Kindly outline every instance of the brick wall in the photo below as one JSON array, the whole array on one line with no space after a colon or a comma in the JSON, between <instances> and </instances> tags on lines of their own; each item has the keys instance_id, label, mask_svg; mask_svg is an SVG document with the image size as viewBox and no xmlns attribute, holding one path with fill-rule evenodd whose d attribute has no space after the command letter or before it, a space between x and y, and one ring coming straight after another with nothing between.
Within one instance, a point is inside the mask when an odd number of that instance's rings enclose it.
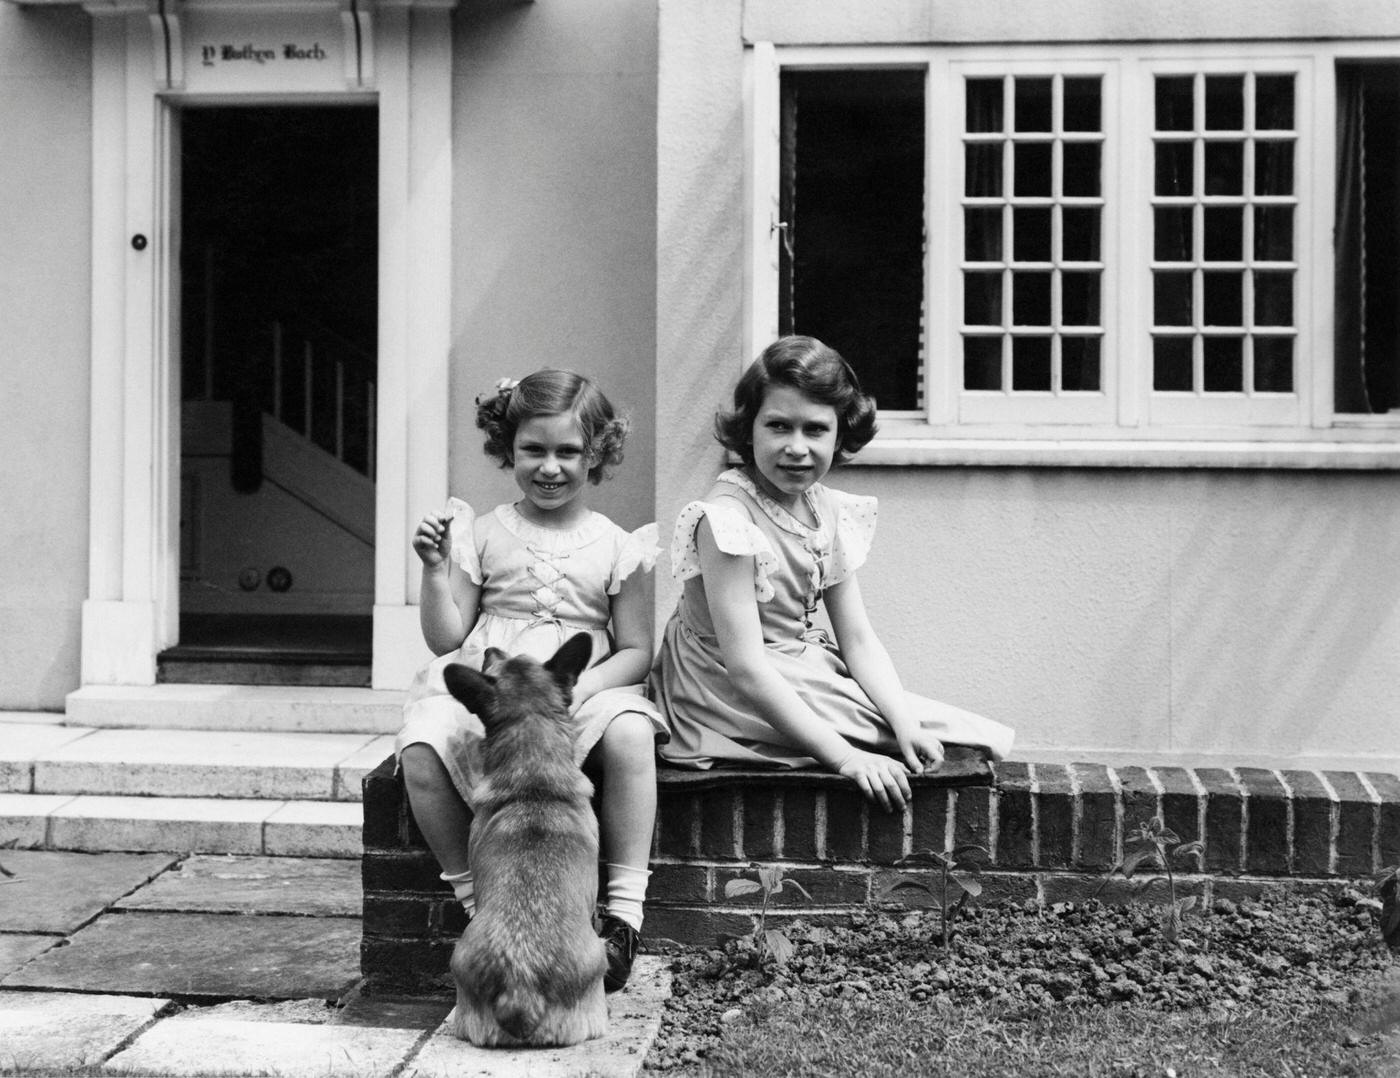
<instances>
[{"instance_id":1,"label":"brick wall","mask_svg":"<svg viewBox=\"0 0 1400 1078\"><path fill-rule=\"evenodd\" d=\"M1004 763L991 768L972 756L959 756L944 776L915 778L913 798L902 813L885 814L837 776L819 773L691 772L664 770L659 781L659 804L645 932L649 948L667 943L712 944L719 934L750 931L756 895L729 903L724 886L754 862L779 862L812 898L789 888L773 898L769 918L833 919L882 901L881 890L899 875L930 879L930 871L895 868L895 862L913 851L975 842L992 852L983 879L986 896L1056 901L1087 897L1121 856L1124 833L1158 813L1186 841L1203 841L1205 871L1182 881L1188 893L1236 895L1282 879L1306 885L1365 875L1400 861L1400 777L1379 773L1159 768ZM442 987L452 945L462 930L462 914L418 832L389 759L365 779L363 971L374 989L418 991ZM921 905L924 893L907 889L895 901ZM1123 897L1127 888L1115 882L1102 897Z\"/></svg>"}]
</instances>

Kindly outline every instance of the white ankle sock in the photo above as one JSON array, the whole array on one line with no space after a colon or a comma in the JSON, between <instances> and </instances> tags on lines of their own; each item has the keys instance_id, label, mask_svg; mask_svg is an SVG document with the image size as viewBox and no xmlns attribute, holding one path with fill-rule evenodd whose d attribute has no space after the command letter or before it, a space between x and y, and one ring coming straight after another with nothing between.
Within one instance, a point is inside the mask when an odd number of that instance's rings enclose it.
<instances>
[{"instance_id":1,"label":"white ankle sock","mask_svg":"<svg viewBox=\"0 0 1400 1078\"><path fill-rule=\"evenodd\" d=\"M444 873L440 873L440 878L451 886L455 897L460 901L469 918L475 914L476 909L473 878L470 869L460 873L451 875Z\"/></svg>"},{"instance_id":2,"label":"white ankle sock","mask_svg":"<svg viewBox=\"0 0 1400 1078\"><path fill-rule=\"evenodd\" d=\"M640 932L643 921L643 906L651 873L649 869L611 863L606 863L606 897L604 906L606 913L618 918Z\"/></svg>"}]
</instances>

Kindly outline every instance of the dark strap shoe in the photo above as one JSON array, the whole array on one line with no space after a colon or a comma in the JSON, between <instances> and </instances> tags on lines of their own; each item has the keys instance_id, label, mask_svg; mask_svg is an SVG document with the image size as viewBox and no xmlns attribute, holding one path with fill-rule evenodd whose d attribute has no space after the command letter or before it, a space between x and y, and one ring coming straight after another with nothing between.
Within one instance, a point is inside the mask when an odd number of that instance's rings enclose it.
<instances>
[{"instance_id":1,"label":"dark strap shoe","mask_svg":"<svg viewBox=\"0 0 1400 1078\"><path fill-rule=\"evenodd\" d=\"M599 935L604 940L607 966L604 978L605 991L611 993L622 989L629 979L635 957L640 944L640 933L625 922L615 916L604 914L601 920Z\"/></svg>"}]
</instances>

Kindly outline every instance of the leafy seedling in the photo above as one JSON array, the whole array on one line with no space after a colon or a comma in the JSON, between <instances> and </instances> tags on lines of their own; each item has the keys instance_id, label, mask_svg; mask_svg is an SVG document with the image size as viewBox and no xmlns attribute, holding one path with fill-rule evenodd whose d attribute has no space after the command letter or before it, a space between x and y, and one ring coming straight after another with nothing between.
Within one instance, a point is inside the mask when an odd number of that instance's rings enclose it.
<instances>
[{"instance_id":1,"label":"leafy seedling","mask_svg":"<svg viewBox=\"0 0 1400 1078\"><path fill-rule=\"evenodd\" d=\"M1178 897L1173 865L1195 857L1198 870L1204 847L1199 841L1185 842L1173 831L1165 826L1162 816L1156 816L1134 829L1124 841L1125 857L1110 869L1095 894L1099 893L1115 873L1120 873L1125 880L1131 880L1136 872L1144 867L1161 869L1163 874L1155 874L1138 882L1134 893L1143 894L1155 884L1166 881L1170 897L1161 919L1161 934L1169 943L1177 943L1180 939L1184 915L1197 905L1197 895Z\"/></svg>"},{"instance_id":2,"label":"leafy seedling","mask_svg":"<svg viewBox=\"0 0 1400 1078\"><path fill-rule=\"evenodd\" d=\"M978 852L984 857L991 857L986 847L975 844L963 844L940 852L929 849L919 850L899 860L896 864L933 866L940 869L938 891L921 879L902 875L881 890L881 898L887 898L896 891L907 889L921 890L938 900L940 913L940 939L943 946L951 947L953 939L953 924L969 900L981 894L981 865L970 857ZM950 888L956 890L958 898L950 904Z\"/></svg>"},{"instance_id":3,"label":"leafy seedling","mask_svg":"<svg viewBox=\"0 0 1400 1078\"><path fill-rule=\"evenodd\" d=\"M741 877L729 880L723 890L727 899L761 892L762 899L755 927L750 937L754 945L755 963L759 968L770 953L778 967L784 967L796 949L787 934L780 929L766 927L766 917L771 899L789 886L801 893L809 902L813 901L810 894L797 880L785 878L785 870L779 865L750 864L756 871L756 879Z\"/></svg>"},{"instance_id":4,"label":"leafy seedling","mask_svg":"<svg viewBox=\"0 0 1400 1078\"><path fill-rule=\"evenodd\" d=\"M1391 950L1400 951L1400 865L1394 865L1381 871L1375 878L1375 885L1382 902L1380 929L1383 940Z\"/></svg>"}]
</instances>

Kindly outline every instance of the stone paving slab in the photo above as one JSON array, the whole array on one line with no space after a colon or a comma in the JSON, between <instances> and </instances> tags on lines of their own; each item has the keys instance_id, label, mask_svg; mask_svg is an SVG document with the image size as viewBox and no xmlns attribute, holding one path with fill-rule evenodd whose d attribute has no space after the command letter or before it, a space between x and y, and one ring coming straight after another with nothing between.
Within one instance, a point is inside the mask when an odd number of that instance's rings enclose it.
<instances>
[{"instance_id":1,"label":"stone paving slab","mask_svg":"<svg viewBox=\"0 0 1400 1078\"><path fill-rule=\"evenodd\" d=\"M0 994L0 1068L29 1070L44 1074L54 1074L97 1064L153 1020L169 1005L169 1000L115 995L9 992Z\"/></svg>"},{"instance_id":2,"label":"stone paving slab","mask_svg":"<svg viewBox=\"0 0 1400 1078\"><path fill-rule=\"evenodd\" d=\"M221 913L277 913L316 916L360 917L363 907L360 863L353 859L285 857L194 855L118 902L117 909Z\"/></svg>"},{"instance_id":3,"label":"stone paving slab","mask_svg":"<svg viewBox=\"0 0 1400 1078\"><path fill-rule=\"evenodd\" d=\"M174 864L177 858L167 854L135 853L88 853L24 850L0 850L0 862L14 877L0 877L0 932L69 934L101 913L105 908Z\"/></svg>"},{"instance_id":4,"label":"stone paving slab","mask_svg":"<svg viewBox=\"0 0 1400 1078\"><path fill-rule=\"evenodd\" d=\"M49 844L62 849L180 851L263 854L263 823L283 802L242 799L211 799L172 797L104 796L78 795L52 811L49 820Z\"/></svg>"},{"instance_id":5,"label":"stone paving slab","mask_svg":"<svg viewBox=\"0 0 1400 1078\"><path fill-rule=\"evenodd\" d=\"M359 979L360 918L343 918L150 912L107 913L71 937L67 945L42 954L0 980L0 987L119 993L146 993L174 996L277 999L300 998L341 999Z\"/></svg>"},{"instance_id":6,"label":"stone paving slab","mask_svg":"<svg viewBox=\"0 0 1400 1078\"><path fill-rule=\"evenodd\" d=\"M456 1038L442 1025L402 1071L402 1078L575 1078L595 1073L612 1078L628 1078L639 1073L648 1050L659 1029L662 1007L670 989L671 975L662 958L652 956L638 956L626 991L609 997L609 1031L605 1036L569 1048L495 1049L479 1048Z\"/></svg>"},{"instance_id":7,"label":"stone paving slab","mask_svg":"<svg viewBox=\"0 0 1400 1078\"><path fill-rule=\"evenodd\" d=\"M54 935L43 935L0 933L0 978L12 972L34 957L62 942L62 937Z\"/></svg>"},{"instance_id":8,"label":"stone paving slab","mask_svg":"<svg viewBox=\"0 0 1400 1078\"><path fill-rule=\"evenodd\" d=\"M71 795L42 795L0 792L0 845L13 844L22 847L43 846L48 838L49 817L59 808L76 800Z\"/></svg>"}]
</instances>

